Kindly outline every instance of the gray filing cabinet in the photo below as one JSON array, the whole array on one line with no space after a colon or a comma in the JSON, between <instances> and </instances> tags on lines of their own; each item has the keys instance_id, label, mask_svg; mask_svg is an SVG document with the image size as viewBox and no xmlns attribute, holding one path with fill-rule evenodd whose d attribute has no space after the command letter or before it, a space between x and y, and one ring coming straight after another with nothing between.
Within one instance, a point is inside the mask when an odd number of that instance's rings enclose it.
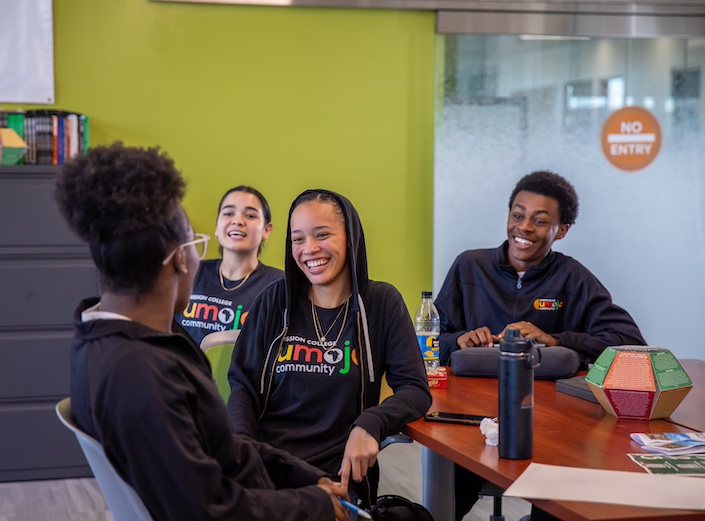
<instances>
[{"instance_id":1,"label":"gray filing cabinet","mask_svg":"<svg viewBox=\"0 0 705 521\"><path fill-rule=\"evenodd\" d=\"M82 298L99 294L98 275L87 246L71 232L59 214L53 195L56 166L28 166L0 167L0 481L11 481L89 476L91 472L73 435L59 423L54 412L55 403L69 394L69 354L72 337L72 317L74 308Z\"/></svg>"}]
</instances>

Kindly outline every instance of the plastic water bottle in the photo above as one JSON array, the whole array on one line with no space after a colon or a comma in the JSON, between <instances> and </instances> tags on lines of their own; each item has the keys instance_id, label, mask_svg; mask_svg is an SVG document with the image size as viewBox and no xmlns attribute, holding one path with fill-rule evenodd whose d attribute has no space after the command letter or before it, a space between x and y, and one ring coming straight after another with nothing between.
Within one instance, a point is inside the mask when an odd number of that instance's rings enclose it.
<instances>
[{"instance_id":1,"label":"plastic water bottle","mask_svg":"<svg viewBox=\"0 0 705 521\"><path fill-rule=\"evenodd\" d=\"M434 370L439 366L439 347L440 317L438 311L433 302L432 297L432 292L425 290L422 294L422 301L415 316L415 327L418 341L423 357L427 373Z\"/></svg>"},{"instance_id":2,"label":"plastic water bottle","mask_svg":"<svg viewBox=\"0 0 705 521\"><path fill-rule=\"evenodd\" d=\"M511 459L527 459L533 457L534 368L534 364L531 341L524 339L518 329L509 329L500 343L498 384L499 410L499 457Z\"/></svg>"}]
</instances>

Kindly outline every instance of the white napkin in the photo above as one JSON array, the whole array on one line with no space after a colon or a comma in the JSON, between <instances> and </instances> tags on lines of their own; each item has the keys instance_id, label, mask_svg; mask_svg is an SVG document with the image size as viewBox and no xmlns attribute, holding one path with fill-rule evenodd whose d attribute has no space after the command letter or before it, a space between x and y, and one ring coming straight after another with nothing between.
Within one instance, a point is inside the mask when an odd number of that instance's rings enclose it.
<instances>
[{"instance_id":1,"label":"white napkin","mask_svg":"<svg viewBox=\"0 0 705 521\"><path fill-rule=\"evenodd\" d=\"M492 446L498 446L499 426L496 422L496 418L484 418L481 422L479 427L482 433L486 438L486 444Z\"/></svg>"}]
</instances>

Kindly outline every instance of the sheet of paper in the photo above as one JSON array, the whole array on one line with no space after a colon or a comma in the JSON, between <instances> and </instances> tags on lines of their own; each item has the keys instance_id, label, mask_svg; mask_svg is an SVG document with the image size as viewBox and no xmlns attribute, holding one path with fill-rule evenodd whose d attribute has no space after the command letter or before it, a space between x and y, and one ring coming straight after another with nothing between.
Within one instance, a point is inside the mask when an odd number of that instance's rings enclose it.
<instances>
[{"instance_id":1,"label":"sheet of paper","mask_svg":"<svg viewBox=\"0 0 705 521\"><path fill-rule=\"evenodd\" d=\"M565 467L531 463L518 479L505 491L503 495L532 499L546 499L570 501L583 501L646 507L694 510L705 510L705 478L661 475L642 473Z\"/></svg>"},{"instance_id":2,"label":"sheet of paper","mask_svg":"<svg viewBox=\"0 0 705 521\"><path fill-rule=\"evenodd\" d=\"M651 474L668 475L691 476L705 477L705 454L697 454L673 456L657 454L651 454L637 453L628 455L631 459Z\"/></svg>"}]
</instances>

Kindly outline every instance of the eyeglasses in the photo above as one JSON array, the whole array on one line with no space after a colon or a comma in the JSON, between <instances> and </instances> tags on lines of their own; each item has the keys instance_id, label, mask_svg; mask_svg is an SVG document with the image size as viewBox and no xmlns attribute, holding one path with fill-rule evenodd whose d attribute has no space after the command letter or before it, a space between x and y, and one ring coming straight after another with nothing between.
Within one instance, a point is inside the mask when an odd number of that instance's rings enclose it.
<instances>
[{"instance_id":1,"label":"eyeglasses","mask_svg":"<svg viewBox=\"0 0 705 521\"><path fill-rule=\"evenodd\" d=\"M192 245L195 247L199 260L203 259L207 252L210 236L206 234L196 233L194 239L181 244L174 249L162 262L163 265L167 265L178 251L182 248Z\"/></svg>"}]
</instances>

